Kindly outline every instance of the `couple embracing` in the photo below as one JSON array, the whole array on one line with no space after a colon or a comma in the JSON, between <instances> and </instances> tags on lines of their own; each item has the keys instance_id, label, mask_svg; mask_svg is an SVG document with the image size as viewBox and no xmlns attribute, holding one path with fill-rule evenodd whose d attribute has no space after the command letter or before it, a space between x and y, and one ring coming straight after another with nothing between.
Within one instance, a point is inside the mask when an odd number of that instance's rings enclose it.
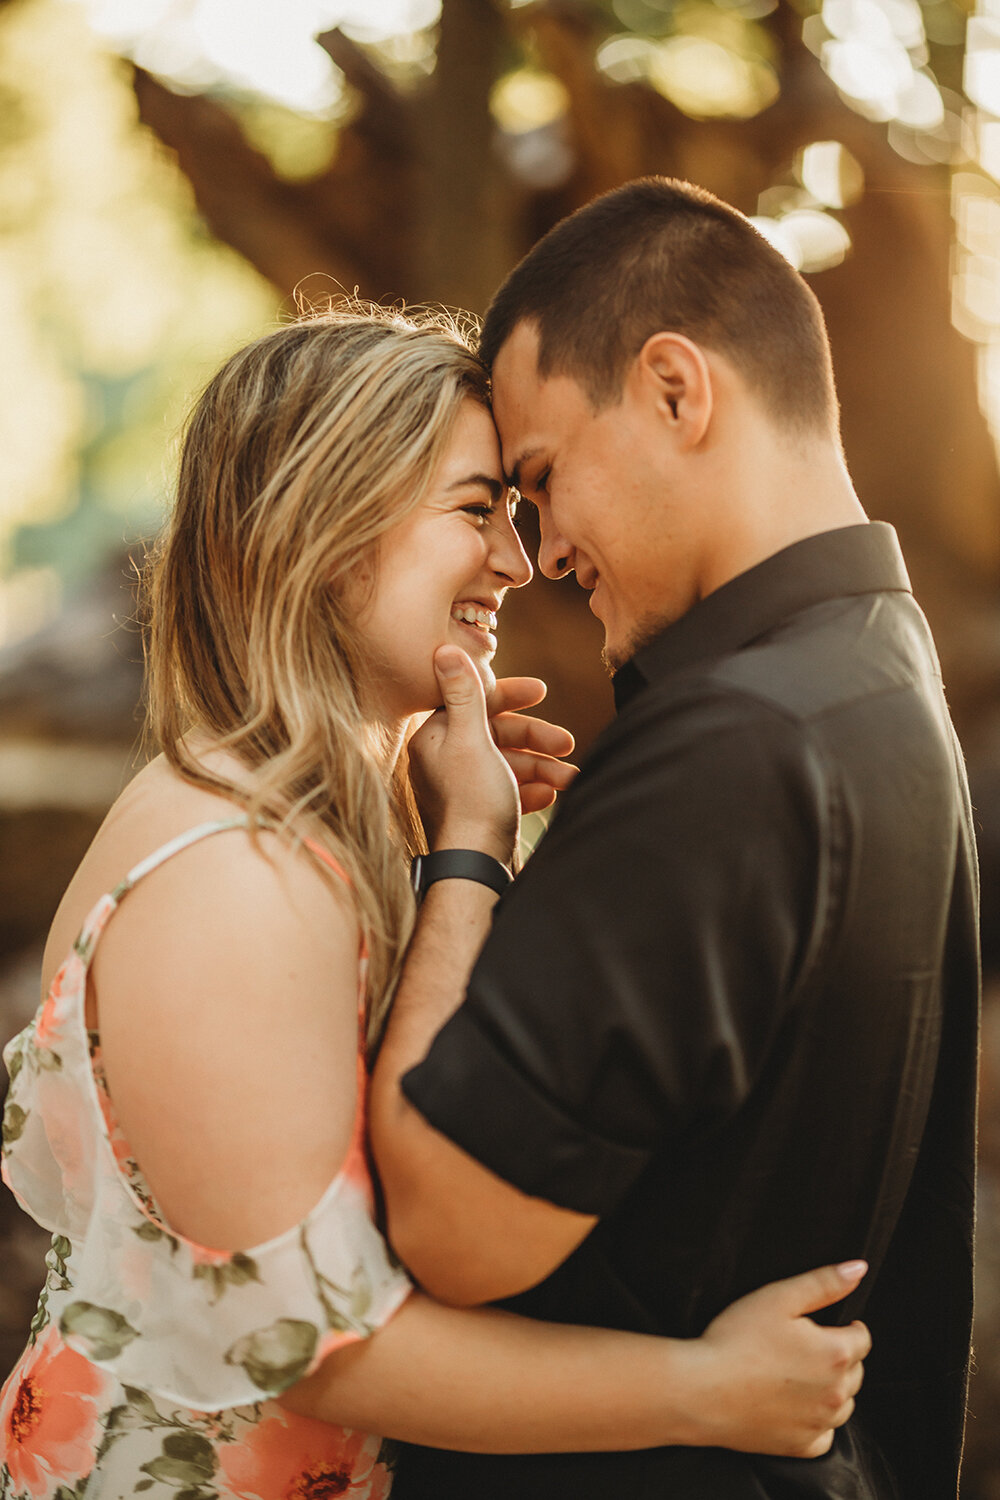
<instances>
[{"instance_id":1,"label":"couple embracing","mask_svg":"<svg viewBox=\"0 0 1000 1500\"><path fill-rule=\"evenodd\" d=\"M7 1048L4 1179L54 1239L31 1339L0 1400L4 1497L375 1500L628 1496L630 1500L939 1500L957 1491L969 1346L977 995L975 858L965 781L930 638L890 527L867 521L843 463L828 343L814 295L741 215L690 185L648 178L603 197L554 228L493 299L476 353L442 323L349 306L279 329L233 357L205 390L185 437L175 513L150 569L149 717L162 750L121 795L69 887L51 928L39 1014ZM535 679L493 678L497 610L532 573L513 522L518 496L539 509L542 572L578 578L603 629L618 713L575 774L565 731L525 715L545 691ZM561 800L541 847L514 878L519 810L546 807Z\"/></svg>"}]
</instances>

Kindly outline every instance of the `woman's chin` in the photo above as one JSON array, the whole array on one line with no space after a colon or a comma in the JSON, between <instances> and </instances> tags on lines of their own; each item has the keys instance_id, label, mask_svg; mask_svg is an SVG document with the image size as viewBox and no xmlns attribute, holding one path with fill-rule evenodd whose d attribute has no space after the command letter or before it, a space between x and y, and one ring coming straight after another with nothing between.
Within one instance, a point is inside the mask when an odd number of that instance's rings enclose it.
<instances>
[{"instance_id":1,"label":"woman's chin","mask_svg":"<svg viewBox=\"0 0 1000 1500\"><path fill-rule=\"evenodd\" d=\"M474 665L482 681L487 699L488 700L496 688L497 680L493 669L491 659L482 658L474 661Z\"/></svg>"}]
</instances>

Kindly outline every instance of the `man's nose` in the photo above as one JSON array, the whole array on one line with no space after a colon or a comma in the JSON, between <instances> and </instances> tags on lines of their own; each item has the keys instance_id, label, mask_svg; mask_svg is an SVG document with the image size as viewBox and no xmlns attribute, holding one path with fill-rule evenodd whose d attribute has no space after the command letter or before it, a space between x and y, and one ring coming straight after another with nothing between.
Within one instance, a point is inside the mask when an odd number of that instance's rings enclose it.
<instances>
[{"instance_id":1,"label":"man's nose","mask_svg":"<svg viewBox=\"0 0 1000 1500\"><path fill-rule=\"evenodd\" d=\"M574 548L546 517L540 517L540 541L538 557L538 566L543 575L551 579L558 579L566 576L574 568Z\"/></svg>"}]
</instances>

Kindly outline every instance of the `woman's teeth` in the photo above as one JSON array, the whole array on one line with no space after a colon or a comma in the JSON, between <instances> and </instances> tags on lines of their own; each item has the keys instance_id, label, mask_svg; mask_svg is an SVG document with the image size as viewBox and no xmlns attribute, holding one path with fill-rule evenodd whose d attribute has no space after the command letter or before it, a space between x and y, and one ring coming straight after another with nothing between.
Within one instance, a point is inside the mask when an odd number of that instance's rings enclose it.
<instances>
[{"instance_id":1,"label":"woman's teeth","mask_svg":"<svg viewBox=\"0 0 1000 1500\"><path fill-rule=\"evenodd\" d=\"M483 628L491 631L497 629L497 617L493 612L471 604L457 604L452 607L451 616L454 620Z\"/></svg>"}]
</instances>

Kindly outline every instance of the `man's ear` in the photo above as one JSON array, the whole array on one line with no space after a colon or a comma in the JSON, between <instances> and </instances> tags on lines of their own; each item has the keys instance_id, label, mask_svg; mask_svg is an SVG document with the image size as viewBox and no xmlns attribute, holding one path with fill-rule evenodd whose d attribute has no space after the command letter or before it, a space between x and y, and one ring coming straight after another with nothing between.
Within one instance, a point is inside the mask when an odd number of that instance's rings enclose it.
<instances>
[{"instance_id":1,"label":"man's ear","mask_svg":"<svg viewBox=\"0 0 1000 1500\"><path fill-rule=\"evenodd\" d=\"M652 405L683 449L693 449L701 443L708 429L714 407L714 394L711 368L701 347L683 334L664 331L649 336L636 358L632 374L642 398Z\"/></svg>"}]
</instances>

